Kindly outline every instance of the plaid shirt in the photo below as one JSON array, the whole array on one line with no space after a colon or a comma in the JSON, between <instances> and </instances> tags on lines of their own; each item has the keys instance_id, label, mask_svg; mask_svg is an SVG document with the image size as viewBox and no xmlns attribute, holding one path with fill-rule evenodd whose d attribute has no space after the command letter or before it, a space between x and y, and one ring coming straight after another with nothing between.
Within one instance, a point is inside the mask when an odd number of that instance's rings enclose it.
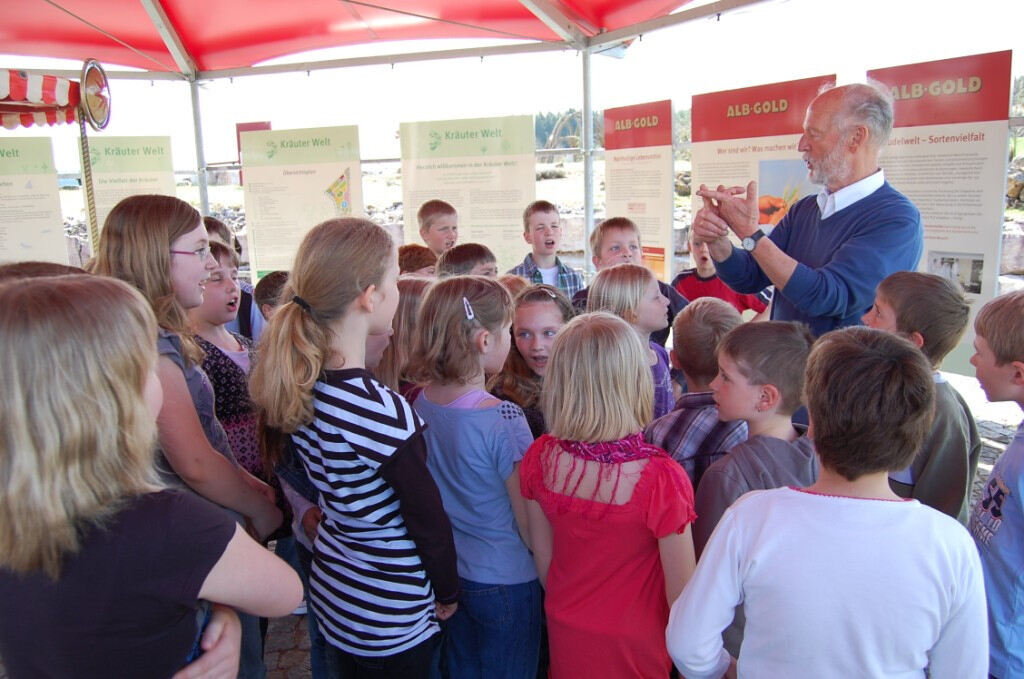
<instances>
[{"instance_id":1,"label":"plaid shirt","mask_svg":"<svg viewBox=\"0 0 1024 679\"><path fill-rule=\"evenodd\" d=\"M724 422L719 420L717 407L710 392L683 393L672 411L651 423L645 431L645 441L666 450L684 469L696 488L704 472L713 462L722 457L733 447L748 439L748 428L745 421L739 420Z\"/></svg>"},{"instance_id":2,"label":"plaid shirt","mask_svg":"<svg viewBox=\"0 0 1024 679\"><path fill-rule=\"evenodd\" d=\"M583 289L583 283L581 275L574 270L567 267L556 257L557 277L557 285L570 299L578 292ZM520 276L536 284L544 283L542 275L535 263L532 254L527 254L522 264L510 269L507 273Z\"/></svg>"}]
</instances>

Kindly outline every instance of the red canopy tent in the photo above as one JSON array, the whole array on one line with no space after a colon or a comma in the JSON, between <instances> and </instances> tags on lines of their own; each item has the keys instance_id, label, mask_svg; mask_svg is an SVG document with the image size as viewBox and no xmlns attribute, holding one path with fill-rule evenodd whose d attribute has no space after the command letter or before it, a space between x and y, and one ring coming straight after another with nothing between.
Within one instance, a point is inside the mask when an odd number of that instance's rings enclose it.
<instances>
[{"instance_id":1,"label":"red canopy tent","mask_svg":"<svg viewBox=\"0 0 1024 679\"><path fill-rule=\"evenodd\" d=\"M757 4L766 0L720 0L681 10L690 0L389 0L386 5L358 0L303 0L294 3L275 0L18 0L0 4L0 50L8 54L76 59L94 58L104 63L137 68L144 71L108 71L109 78L180 79L190 82L202 211L209 211L197 81L218 78L424 60L563 50L576 50L582 55L584 190L587 234L592 229L593 187L590 68L590 55L625 45L643 33ZM273 65L256 65L271 59L322 48L430 38L489 38L504 41L496 46ZM27 74L75 77L77 72L51 72L43 74L28 70Z\"/></svg>"},{"instance_id":2,"label":"red canopy tent","mask_svg":"<svg viewBox=\"0 0 1024 679\"><path fill-rule=\"evenodd\" d=\"M107 65L113 64L200 78L217 77L219 71L242 69L276 57L327 47L416 39L489 38L548 43L555 47L585 49L608 34L620 40L674 21L668 17L690 0L487 0L483 2L440 0L392 0L384 4L347 0L306 0L298 3L273 0L170 0L23 0L0 5L0 49L12 54L83 59L90 56ZM748 4L750 0L732 0L698 8L702 17Z\"/></svg>"}]
</instances>

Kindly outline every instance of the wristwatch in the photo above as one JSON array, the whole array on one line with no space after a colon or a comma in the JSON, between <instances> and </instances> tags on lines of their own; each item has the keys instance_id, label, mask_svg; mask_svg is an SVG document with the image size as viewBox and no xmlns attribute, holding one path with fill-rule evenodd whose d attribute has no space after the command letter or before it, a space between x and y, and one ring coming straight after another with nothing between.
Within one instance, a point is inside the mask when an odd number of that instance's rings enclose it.
<instances>
[{"instance_id":1,"label":"wristwatch","mask_svg":"<svg viewBox=\"0 0 1024 679\"><path fill-rule=\"evenodd\" d=\"M741 242L743 249L749 252L754 250L758 241L767 234L759 228L750 236L743 238Z\"/></svg>"}]
</instances>

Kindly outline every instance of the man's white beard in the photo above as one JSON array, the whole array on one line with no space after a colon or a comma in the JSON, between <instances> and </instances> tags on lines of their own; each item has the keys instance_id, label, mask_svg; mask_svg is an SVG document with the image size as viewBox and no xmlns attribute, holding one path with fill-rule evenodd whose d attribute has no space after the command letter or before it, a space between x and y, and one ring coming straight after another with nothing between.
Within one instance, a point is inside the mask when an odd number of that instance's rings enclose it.
<instances>
[{"instance_id":1,"label":"man's white beard","mask_svg":"<svg viewBox=\"0 0 1024 679\"><path fill-rule=\"evenodd\" d=\"M817 185L827 186L848 175L850 167L850 160L844 155L842 143L836 143L826 156L810 168L808 174L810 182Z\"/></svg>"}]
</instances>

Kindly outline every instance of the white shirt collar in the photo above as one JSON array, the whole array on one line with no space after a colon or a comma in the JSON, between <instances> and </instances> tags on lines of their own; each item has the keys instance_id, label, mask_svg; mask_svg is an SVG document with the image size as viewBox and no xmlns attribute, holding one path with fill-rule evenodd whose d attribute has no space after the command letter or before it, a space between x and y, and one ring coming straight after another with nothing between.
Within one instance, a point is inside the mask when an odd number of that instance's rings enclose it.
<instances>
[{"instance_id":1,"label":"white shirt collar","mask_svg":"<svg viewBox=\"0 0 1024 679\"><path fill-rule=\"evenodd\" d=\"M821 218L825 219L866 197L883 186L885 179L883 170L880 169L874 173L860 180L842 188L833 193L829 193L824 187L817 196L817 201L821 214Z\"/></svg>"}]
</instances>

